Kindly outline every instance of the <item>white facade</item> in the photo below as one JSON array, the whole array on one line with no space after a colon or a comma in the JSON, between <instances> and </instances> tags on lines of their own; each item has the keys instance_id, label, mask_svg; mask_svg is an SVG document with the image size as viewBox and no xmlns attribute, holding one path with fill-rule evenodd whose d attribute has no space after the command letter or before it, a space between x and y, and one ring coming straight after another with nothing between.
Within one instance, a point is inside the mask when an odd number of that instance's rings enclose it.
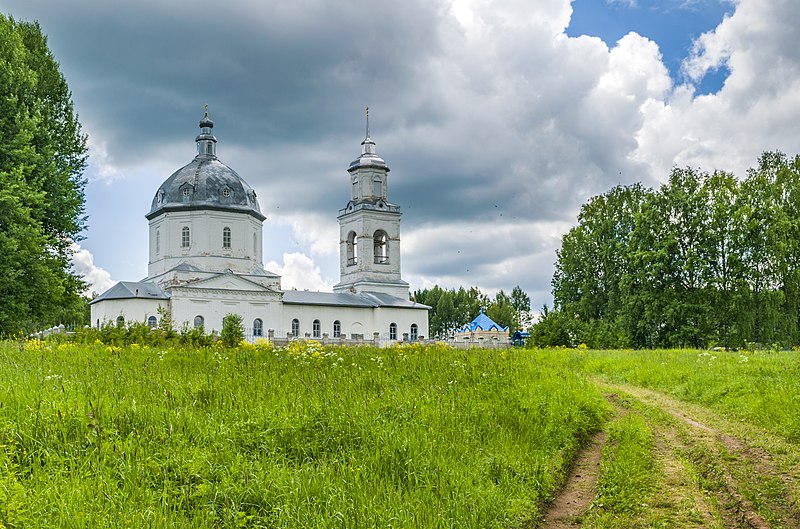
<instances>
[{"instance_id":1,"label":"white facade","mask_svg":"<svg viewBox=\"0 0 800 529\"><path fill-rule=\"evenodd\" d=\"M186 211L167 212L149 221L149 250L148 277L152 278L159 277L181 263L188 263L206 270L219 272L229 269L238 273L248 273L261 266L262 244L262 222L255 217L235 212L210 210Z\"/></svg>"},{"instance_id":2,"label":"white facade","mask_svg":"<svg viewBox=\"0 0 800 529\"><path fill-rule=\"evenodd\" d=\"M206 114L200 123L201 133L197 138L198 154L193 161L171 175L156 192L148 218L149 224L149 248L148 277L138 282L120 282L91 302L92 322L96 326L134 321L156 323L167 311L177 329L202 326L206 332L220 331L226 314L242 315L247 336L299 339L379 339L381 343L422 339L428 334L427 307L409 300L408 284L401 279L400 256L400 208L387 201L387 175L390 169L376 154L368 129L361 156L350 165L351 200L340 212L340 281L331 293L281 290L280 277L263 269L262 224L265 217L261 214L255 192L232 170L216 159L216 139L211 133L213 124Z\"/></svg>"}]
</instances>

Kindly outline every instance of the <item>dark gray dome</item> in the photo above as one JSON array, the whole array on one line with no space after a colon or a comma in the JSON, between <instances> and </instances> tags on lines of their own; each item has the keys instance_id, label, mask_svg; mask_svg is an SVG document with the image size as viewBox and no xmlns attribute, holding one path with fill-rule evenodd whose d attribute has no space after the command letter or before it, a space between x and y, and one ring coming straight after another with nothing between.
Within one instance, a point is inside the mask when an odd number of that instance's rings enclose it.
<instances>
[{"instance_id":1,"label":"dark gray dome","mask_svg":"<svg viewBox=\"0 0 800 529\"><path fill-rule=\"evenodd\" d=\"M150 212L145 216L149 220L167 211L176 211L209 209L242 212L253 216L262 221L266 218L261 212L255 192L235 171L218 160L215 153L216 139L211 133L213 122L209 119L207 112L200 124L202 133L196 138L199 153L190 163L173 173L158 189L153 199Z\"/></svg>"}]
</instances>

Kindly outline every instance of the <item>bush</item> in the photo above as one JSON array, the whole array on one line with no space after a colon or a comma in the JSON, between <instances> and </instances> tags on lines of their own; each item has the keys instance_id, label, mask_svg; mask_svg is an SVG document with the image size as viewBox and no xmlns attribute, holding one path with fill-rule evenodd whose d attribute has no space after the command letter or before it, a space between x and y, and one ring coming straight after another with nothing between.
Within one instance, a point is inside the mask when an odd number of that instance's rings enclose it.
<instances>
[{"instance_id":1,"label":"bush","mask_svg":"<svg viewBox=\"0 0 800 529\"><path fill-rule=\"evenodd\" d=\"M236 347L244 338L244 329L242 315L228 313L223 319L221 334L220 336L222 343L225 347L232 348Z\"/></svg>"}]
</instances>

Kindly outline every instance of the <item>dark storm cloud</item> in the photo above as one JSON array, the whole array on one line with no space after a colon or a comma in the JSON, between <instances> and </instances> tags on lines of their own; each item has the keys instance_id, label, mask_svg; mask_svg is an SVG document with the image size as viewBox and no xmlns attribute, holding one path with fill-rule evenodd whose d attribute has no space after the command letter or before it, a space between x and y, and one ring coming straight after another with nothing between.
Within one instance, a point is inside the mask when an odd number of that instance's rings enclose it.
<instances>
[{"instance_id":1,"label":"dark storm cloud","mask_svg":"<svg viewBox=\"0 0 800 529\"><path fill-rule=\"evenodd\" d=\"M640 181L650 187L665 179L673 163L717 167L716 160L754 160L753 152L782 145L761 143L753 136L795 138L794 121L768 119L792 85L794 69L780 72L787 79L761 100L758 86L745 81L772 79L768 74L746 75L770 64L765 55L782 53L793 32L779 24L777 36L751 21L782 19L774 13L795 12L788 3L774 6L743 0L718 34L706 36L687 67L700 74L727 60L733 72L726 87L730 95L693 99L690 87L674 87L656 43L631 32L610 47L596 37L566 37L572 7L568 0L500 0L490 3L462 0L371 2L308 0L297 2L137 2L13 0L0 7L18 18L39 20L68 79L81 119L92 139L91 175L121 190L126 179L147 175L145 209L159 180L191 160L203 103L209 104L220 157L254 187L272 226L290 226L302 250L321 258L337 250L336 214L349 198L347 165L359 155L364 132L364 105L370 105L371 131L379 154L390 164L389 199L403 207L404 273L453 286L460 284L509 289L518 283L531 292L548 292L555 250L583 202L613 186ZM94 223L102 226L114 214L103 209L117 194L111 191L105 203L87 204ZM107 266L98 254L106 245L94 250L96 263ZM745 105L762 100L756 112ZM739 126L737 116L746 116L747 126Z\"/></svg>"},{"instance_id":2,"label":"dark storm cloud","mask_svg":"<svg viewBox=\"0 0 800 529\"><path fill-rule=\"evenodd\" d=\"M160 142L174 141L190 120L197 120L202 104L209 101L212 112L235 125L226 129L228 143L254 147L275 139L312 142L342 131L342 124L360 116L359 110L371 96L384 105L415 84L415 62L437 48L436 13L409 2L368 4L311 2L292 11L282 9L278 3L259 4L194 2L171 2L164 6L145 3L72 2L62 3L28 1L12 10L21 16L40 20L68 76L74 79L72 86L77 104L84 107L82 115L101 131L118 164L134 162L136 155L124 147L134 142L149 150Z\"/></svg>"}]
</instances>

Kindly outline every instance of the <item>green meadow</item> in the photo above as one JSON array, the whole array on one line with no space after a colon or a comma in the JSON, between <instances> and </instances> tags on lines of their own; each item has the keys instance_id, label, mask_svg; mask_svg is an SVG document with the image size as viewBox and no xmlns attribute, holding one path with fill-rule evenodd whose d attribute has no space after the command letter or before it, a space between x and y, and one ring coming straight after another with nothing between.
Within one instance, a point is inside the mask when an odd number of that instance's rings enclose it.
<instances>
[{"instance_id":1,"label":"green meadow","mask_svg":"<svg viewBox=\"0 0 800 529\"><path fill-rule=\"evenodd\" d=\"M800 362L796 353L708 353L700 351L603 352L579 350L454 350L442 345L416 345L381 349L323 347L315 342L295 342L283 349L266 343L227 349L217 345L196 348L90 345L41 341L0 342L0 527L62 527L477 528L535 527L564 480L576 452L592 434L606 427L615 443L607 450L636 450L640 479L631 482L632 472L612 465L614 454L608 451L600 484L603 506L624 506L654 487L650 429L637 418L615 419L600 380L653 388L759 425L795 443L800 435ZM634 461L633 456L617 456L618 461Z\"/></svg>"},{"instance_id":2,"label":"green meadow","mask_svg":"<svg viewBox=\"0 0 800 529\"><path fill-rule=\"evenodd\" d=\"M322 348L315 343L296 342L286 349L273 349L269 344L235 348L168 349L38 342L0 344L0 506L0 527L79 527L516 527L535 519L544 500L553 493L582 440L601 427L607 406L601 394L581 376L562 366L539 362L537 354L523 350L458 352L442 346L365 349Z\"/></svg>"}]
</instances>

